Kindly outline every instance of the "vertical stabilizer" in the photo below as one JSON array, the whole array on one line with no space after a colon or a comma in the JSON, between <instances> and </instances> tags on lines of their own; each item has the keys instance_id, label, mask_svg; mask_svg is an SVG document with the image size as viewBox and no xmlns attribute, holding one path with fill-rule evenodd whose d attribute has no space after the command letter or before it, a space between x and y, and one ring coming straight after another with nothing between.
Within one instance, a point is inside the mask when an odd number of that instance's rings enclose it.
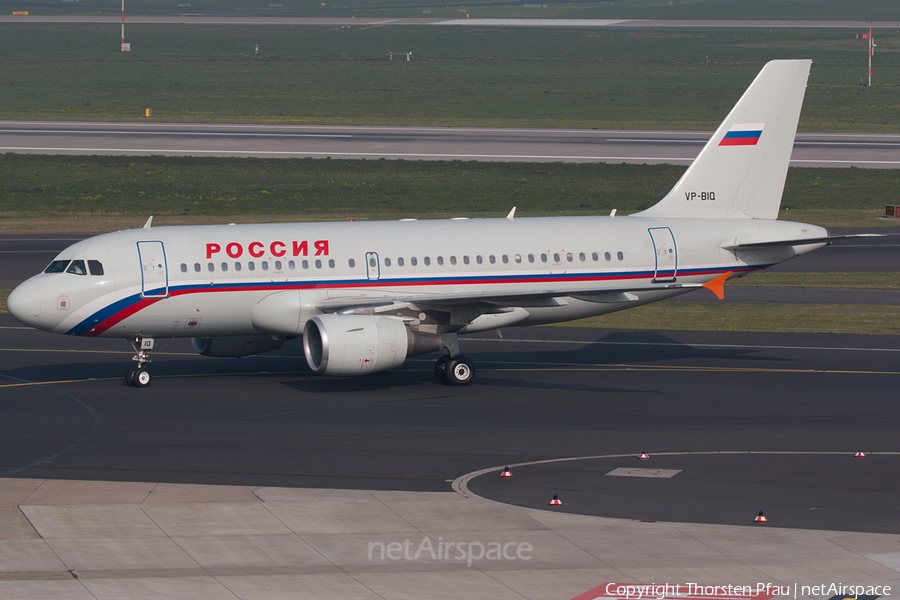
<instances>
[{"instance_id":1,"label":"vertical stabilizer","mask_svg":"<svg viewBox=\"0 0 900 600\"><path fill-rule=\"evenodd\" d=\"M636 215L655 217L731 218L777 219L778 213L811 64L811 60L778 60L767 63L673 189L657 204Z\"/></svg>"}]
</instances>

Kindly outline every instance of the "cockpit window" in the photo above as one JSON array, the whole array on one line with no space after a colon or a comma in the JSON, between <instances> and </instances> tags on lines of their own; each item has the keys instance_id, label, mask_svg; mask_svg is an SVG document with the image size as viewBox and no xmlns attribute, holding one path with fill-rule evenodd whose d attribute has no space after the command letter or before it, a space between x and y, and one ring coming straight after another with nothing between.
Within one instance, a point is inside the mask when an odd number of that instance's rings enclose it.
<instances>
[{"instance_id":1,"label":"cockpit window","mask_svg":"<svg viewBox=\"0 0 900 600\"><path fill-rule=\"evenodd\" d=\"M69 264L70 260L53 260L50 264L44 271L44 273L60 273L65 272L66 268Z\"/></svg>"},{"instance_id":2,"label":"cockpit window","mask_svg":"<svg viewBox=\"0 0 900 600\"><path fill-rule=\"evenodd\" d=\"M90 269L90 274L93 276L100 276L104 275L104 271L103 266L101 262L96 260L88 260L88 265Z\"/></svg>"},{"instance_id":3,"label":"cockpit window","mask_svg":"<svg viewBox=\"0 0 900 600\"><path fill-rule=\"evenodd\" d=\"M86 269L84 260L73 260L72 262L66 270L66 273L69 273L79 275L87 275L87 271Z\"/></svg>"}]
</instances>

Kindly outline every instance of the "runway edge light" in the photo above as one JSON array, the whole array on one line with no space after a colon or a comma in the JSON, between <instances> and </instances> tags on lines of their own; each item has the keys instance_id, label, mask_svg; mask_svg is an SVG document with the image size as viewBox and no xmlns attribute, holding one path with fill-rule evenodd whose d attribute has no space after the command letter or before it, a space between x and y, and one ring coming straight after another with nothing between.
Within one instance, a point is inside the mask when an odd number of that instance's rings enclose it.
<instances>
[{"instance_id":1,"label":"runway edge light","mask_svg":"<svg viewBox=\"0 0 900 600\"><path fill-rule=\"evenodd\" d=\"M866 456L864 452L860 450L855 455L855 457L860 458L864 457Z\"/></svg>"},{"instance_id":2,"label":"runway edge light","mask_svg":"<svg viewBox=\"0 0 900 600\"><path fill-rule=\"evenodd\" d=\"M760 510L758 516L753 521L759 523L763 523L767 522L767 518L764 515L762 510Z\"/></svg>"},{"instance_id":3,"label":"runway edge light","mask_svg":"<svg viewBox=\"0 0 900 600\"><path fill-rule=\"evenodd\" d=\"M647 460L649 459L649 455L646 453L642 452L639 457L640 460Z\"/></svg>"},{"instance_id":4,"label":"runway edge light","mask_svg":"<svg viewBox=\"0 0 900 600\"><path fill-rule=\"evenodd\" d=\"M512 477L512 474L508 466L504 468L504 469L500 476L502 478L508 478Z\"/></svg>"},{"instance_id":5,"label":"runway edge light","mask_svg":"<svg viewBox=\"0 0 900 600\"><path fill-rule=\"evenodd\" d=\"M558 494L554 494L552 500L548 504L552 506L561 505L562 503L558 496Z\"/></svg>"}]
</instances>

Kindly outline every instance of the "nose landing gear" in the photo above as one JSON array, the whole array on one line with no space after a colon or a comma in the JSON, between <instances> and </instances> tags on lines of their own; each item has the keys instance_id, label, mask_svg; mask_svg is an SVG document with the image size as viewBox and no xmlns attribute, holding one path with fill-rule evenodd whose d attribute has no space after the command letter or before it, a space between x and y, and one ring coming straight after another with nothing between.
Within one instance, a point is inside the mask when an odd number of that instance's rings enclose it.
<instances>
[{"instance_id":1,"label":"nose landing gear","mask_svg":"<svg viewBox=\"0 0 900 600\"><path fill-rule=\"evenodd\" d=\"M154 346L154 342L153 338L144 338L139 335L129 340L134 350L135 356L131 358L138 363L137 366L131 368L126 372L125 381L129 386L138 387L146 387L150 385L151 381L151 376L145 365L151 362L149 355Z\"/></svg>"}]
</instances>

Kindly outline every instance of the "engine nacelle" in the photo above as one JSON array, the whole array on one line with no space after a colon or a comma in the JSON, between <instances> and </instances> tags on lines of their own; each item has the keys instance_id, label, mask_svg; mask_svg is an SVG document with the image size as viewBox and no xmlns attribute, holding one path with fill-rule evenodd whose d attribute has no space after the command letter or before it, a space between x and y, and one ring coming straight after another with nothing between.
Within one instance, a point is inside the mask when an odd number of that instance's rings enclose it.
<instances>
[{"instance_id":1,"label":"engine nacelle","mask_svg":"<svg viewBox=\"0 0 900 600\"><path fill-rule=\"evenodd\" d=\"M240 357L263 353L280 348L284 343L284 338L279 338L268 335L259 335L257 336L229 336L205 338L192 337L191 342L195 351L201 355L213 357Z\"/></svg>"},{"instance_id":2,"label":"engine nacelle","mask_svg":"<svg viewBox=\"0 0 900 600\"><path fill-rule=\"evenodd\" d=\"M402 365L407 357L439 351L442 345L440 336L413 331L404 324L403 320L396 317L365 315L327 314L314 317L306 322L303 338L304 351L308 364L313 371L326 375L361 375L388 370Z\"/></svg>"}]
</instances>

